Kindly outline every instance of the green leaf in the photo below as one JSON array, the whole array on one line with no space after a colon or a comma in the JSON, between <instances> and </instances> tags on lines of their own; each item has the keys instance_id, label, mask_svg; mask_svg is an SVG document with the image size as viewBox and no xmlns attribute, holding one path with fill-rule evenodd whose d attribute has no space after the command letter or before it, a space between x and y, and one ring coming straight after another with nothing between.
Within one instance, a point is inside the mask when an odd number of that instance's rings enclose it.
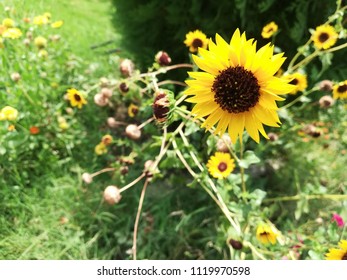
<instances>
[{"instance_id":1,"label":"green leaf","mask_svg":"<svg viewBox=\"0 0 347 280\"><path fill-rule=\"evenodd\" d=\"M240 160L239 162L239 166L247 169L251 164L259 163L260 161L260 160L255 154L253 151L246 151L244 154L244 159Z\"/></svg>"}]
</instances>

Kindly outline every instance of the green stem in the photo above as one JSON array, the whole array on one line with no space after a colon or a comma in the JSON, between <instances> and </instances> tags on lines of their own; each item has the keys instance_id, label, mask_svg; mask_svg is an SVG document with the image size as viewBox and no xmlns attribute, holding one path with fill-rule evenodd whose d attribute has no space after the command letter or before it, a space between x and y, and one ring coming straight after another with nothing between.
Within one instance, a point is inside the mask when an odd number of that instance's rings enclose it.
<instances>
[{"instance_id":1,"label":"green stem","mask_svg":"<svg viewBox=\"0 0 347 280\"><path fill-rule=\"evenodd\" d=\"M294 196L288 196L272 198L264 199L263 202L269 202L288 201L297 201L304 198L304 199L308 200L323 199L328 199L336 201L339 200L347 200L347 194L339 195L341 194L325 194L307 195L298 194Z\"/></svg>"},{"instance_id":2,"label":"green stem","mask_svg":"<svg viewBox=\"0 0 347 280\"><path fill-rule=\"evenodd\" d=\"M245 195L246 191L246 186L244 176L244 168L242 167L240 167L241 183L242 187L242 191ZM243 158L243 140L240 139L240 160L244 159Z\"/></svg>"},{"instance_id":3,"label":"green stem","mask_svg":"<svg viewBox=\"0 0 347 280\"><path fill-rule=\"evenodd\" d=\"M313 87L313 88L308 91L307 91L303 94L299 96L295 99L289 103L285 105L280 108L279 109L281 110L286 109L290 107L299 101L300 101L300 99L304 96L306 96L315 91L319 89L318 87Z\"/></svg>"}]
</instances>

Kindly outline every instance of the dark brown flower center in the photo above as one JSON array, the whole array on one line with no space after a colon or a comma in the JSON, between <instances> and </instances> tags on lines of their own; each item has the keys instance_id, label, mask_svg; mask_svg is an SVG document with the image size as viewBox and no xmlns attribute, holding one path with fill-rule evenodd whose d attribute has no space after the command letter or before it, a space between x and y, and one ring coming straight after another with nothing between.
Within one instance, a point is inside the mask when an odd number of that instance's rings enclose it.
<instances>
[{"instance_id":1,"label":"dark brown flower center","mask_svg":"<svg viewBox=\"0 0 347 280\"><path fill-rule=\"evenodd\" d=\"M270 234L267 232L263 232L259 234L262 236L268 236Z\"/></svg>"},{"instance_id":2,"label":"dark brown flower center","mask_svg":"<svg viewBox=\"0 0 347 280\"><path fill-rule=\"evenodd\" d=\"M293 85L297 85L299 81L297 80L299 79L294 78L293 80L289 82L289 83Z\"/></svg>"},{"instance_id":3,"label":"dark brown flower center","mask_svg":"<svg viewBox=\"0 0 347 280\"><path fill-rule=\"evenodd\" d=\"M342 257L341 261L342 260L347 260L347 253L345 253Z\"/></svg>"},{"instance_id":4,"label":"dark brown flower center","mask_svg":"<svg viewBox=\"0 0 347 280\"><path fill-rule=\"evenodd\" d=\"M76 94L74 94L74 98L77 102L81 101L81 99L80 95Z\"/></svg>"},{"instance_id":5,"label":"dark brown flower center","mask_svg":"<svg viewBox=\"0 0 347 280\"><path fill-rule=\"evenodd\" d=\"M220 172L224 172L227 168L227 164L223 162L220 162L218 165L218 169Z\"/></svg>"},{"instance_id":6,"label":"dark brown flower center","mask_svg":"<svg viewBox=\"0 0 347 280\"><path fill-rule=\"evenodd\" d=\"M329 39L329 34L328 34L324 32L322 33L318 36L318 38L319 42L323 43Z\"/></svg>"},{"instance_id":7,"label":"dark brown flower center","mask_svg":"<svg viewBox=\"0 0 347 280\"><path fill-rule=\"evenodd\" d=\"M169 104L170 106L169 101L165 93L160 93L155 97L153 105L153 113L155 117L158 122L164 122L166 119L167 115L170 111Z\"/></svg>"},{"instance_id":8,"label":"dark brown flower center","mask_svg":"<svg viewBox=\"0 0 347 280\"><path fill-rule=\"evenodd\" d=\"M343 93L347 91L347 85L345 84L340 86L337 88L337 90L339 93Z\"/></svg>"},{"instance_id":9,"label":"dark brown flower center","mask_svg":"<svg viewBox=\"0 0 347 280\"><path fill-rule=\"evenodd\" d=\"M203 43L201 39L196 38L196 39L193 40L192 45L193 47L197 49L198 47L202 47L203 45Z\"/></svg>"},{"instance_id":10,"label":"dark brown flower center","mask_svg":"<svg viewBox=\"0 0 347 280\"><path fill-rule=\"evenodd\" d=\"M247 111L258 103L260 95L260 87L256 78L253 73L245 69L241 66L234 67L230 67L220 72L215 79L211 89L214 94L214 98L215 102L219 104L222 109L230 113L241 113Z\"/></svg>"}]
</instances>

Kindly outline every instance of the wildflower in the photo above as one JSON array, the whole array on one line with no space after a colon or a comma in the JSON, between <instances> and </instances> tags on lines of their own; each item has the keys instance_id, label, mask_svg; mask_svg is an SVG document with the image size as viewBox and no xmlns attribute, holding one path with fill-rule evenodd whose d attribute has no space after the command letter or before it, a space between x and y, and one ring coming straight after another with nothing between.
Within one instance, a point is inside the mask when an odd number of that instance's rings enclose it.
<instances>
[{"instance_id":1,"label":"wildflower","mask_svg":"<svg viewBox=\"0 0 347 280\"><path fill-rule=\"evenodd\" d=\"M2 22L2 25L6 27L6 28L10 28L14 27L15 24L14 20L13 20L9 18L5 18Z\"/></svg>"},{"instance_id":2,"label":"wildflower","mask_svg":"<svg viewBox=\"0 0 347 280\"><path fill-rule=\"evenodd\" d=\"M327 261L328 260L347 260L347 240L341 240L339 243L339 249L333 248L329 249L329 251L325 256Z\"/></svg>"},{"instance_id":3,"label":"wildflower","mask_svg":"<svg viewBox=\"0 0 347 280\"><path fill-rule=\"evenodd\" d=\"M112 97L113 93L111 89L105 87L101 89L100 93L104 98L108 98Z\"/></svg>"},{"instance_id":4,"label":"wildflower","mask_svg":"<svg viewBox=\"0 0 347 280\"><path fill-rule=\"evenodd\" d=\"M34 24L39 26L44 25L49 23L49 18L47 16L43 15L41 15L34 17L33 22L33 24Z\"/></svg>"},{"instance_id":5,"label":"wildflower","mask_svg":"<svg viewBox=\"0 0 347 280\"><path fill-rule=\"evenodd\" d=\"M221 138L219 138L216 144L216 148L218 152L222 152L227 153L229 152L229 148L232 143L231 142L230 136L228 134L224 134Z\"/></svg>"},{"instance_id":6,"label":"wildflower","mask_svg":"<svg viewBox=\"0 0 347 280\"><path fill-rule=\"evenodd\" d=\"M5 106L0 112L0 121L2 120L6 120L13 121L17 119L18 115L18 111L14 108L10 106Z\"/></svg>"},{"instance_id":7,"label":"wildflower","mask_svg":"<svg viewBox=\"0 0 347 280\"><path fill-rule=\"evenodd\" d=\"M319 25L313 33L311 37L313 41L315 47L319 49L327 49L333 46L336 42L338 38L338 34L335 30L333 26L327 25Z\"/></svg>"},{"instance_id":8,"label":"wildflower","mask_svg":"<svg viewBox=\"0 0 347 280\"><path fill-rule=\"evenodd\" d=\"M17 82L21 79L21 75L17 72L15 72L10 75L12 81Z\"/></svg>"},{"instance_id":9,"label":"wildflower","mask_svg":"<svg viewBox=\"0 0 347 280\"><path fill-rule=\"evenodd\" d=\"M69 128L69 124L65 121L61 122L59 122L59 128L62 128L60 129L65 130Z\"/></svg>"},{"instance_id":10,"label":"wildflower","mask_svg":"<svg viewBox=\"0 0 347 280\"><path fill-rule=\"evenodd\" d=\"M277 31L278 29L278 25L274 22L273 21L269 23L263 27L261 35L262 37L267 39L268 38L272 37Z\"/></svg>"},{"instance_id":11,"label":"wildflower","mask_svg":"<svg viewBox=\"0 0 347 280\"><path fill-rule=\"evenodd\" d=\"M52 16L50 12L45 12L43 16L47 18L49 20L50 20Z\"/></svg>"},{"instance_id":12,"label":"wildflower","mask_svg":"<svg viewBox=\"0 0 347 280\"><path fill-rule=\"evenodd\" d=\"M288 94L296 94L297 92L305 90L307 87L307 77L306 75L299 72L294 72L296 73L284 75L286 76L283 77L286 78L291 81L289 83L294 86L293 90Z\"/></svg>"},{"instance_id":13,"label":"wildflower","mask_svg":"<svg viewBox=\"0 0 347 280\"><path fill-rule=\"evenodd\" d=\"M97 155L101 155L107 153L107 148L105 144L101 142L100 144L99 142L99 144L95 146L95 152Z\"/></svg>"},{"instance_id":14,"label":"wildflower","mask_svg":"<svg viewBox=\"0 0 347 280\"><path fill-rule=\"evenodd\" d=\"M154 101L152 106L153 108L153 114L157 122L162 124L163 123L168 122L171 118L171 116L170 111L174 108L172 108L175 102L172 92L167 90L159 89L155 94L155 96Z\"/></svg>"},{"instance_id":15,"label":"wildflower","mask_svg":"<svg viewBox=\"0 0 347 280\"><path fill-rule=\"evenodd\" d=\"M128 113L129 117L131 117L132 118L136 116L139 110L139 107L136 105L132 103L131 103L128 108Z\"/></svg>"},{"instance_id":16,"label":"wildflower","mask_svg":"<svg viewBox=\"0 0 347 280\"><path fill-rule=\"evenodd\" d=\"M8 126L8 131L11 132L16 130L14 125L12 124Z\"/></svg>"},{"instance_id":17,"label":"wildflower","mask_svg":"<svg viewBox=\"0 0 347 280\"><path fill-rule=\"evenodd\" d=\"M230 175L230 173L234 170L235 166L233 158L232 160L229 153L216 152L213 156L211 156L206 165L210 174L214 177L220 179L225 178Z\"/></svg>"},{"instance_id":18,"label":"wildflower","mask_svg":"<svg viewBox=\"0 0 347 280\"><path fill-rule=\"evenodd\" d=\"M266 244L270 243L274 245L276 243L277 235L278 237L278 232L276 228L272 225L266 224L259 224L256 231L256 237L260 243Z\"/></svg>"},{"instance_id":19,"label":"wildflower","mask_svg":"<svg viewBox=\"0 0 347 280\"><path fill-rule=\"evenodd\" d=\"M27 47L30 46L31 41L29 40L31 39L26 38L23 40L23 44Z\"/></svg>"},{"instance_id":20,"label":"wildflower","mask_svg":"<svg viewBox=\"0 0 347 280\"><path fill-rule=\"evenodd\" d=\"M90 174L85 172L85 173L82 174L82 179L86 184L90 184L93 180L93 176Z\"/></svg>"},{"instance_id":21,"label":"wildflower","mask_svg":"<svg viewBox=\"0 0 347 280\"><path fill-rule=\"evenodd\" d=\"M218 122L214 133L221 135L227 130L234 144L239 136L241 141L244 128L258 144L259 140L259 131L264 137L268 138L262 124L277 127L280 122L277 113L278 108L276 102L284 99L277 94L284 94L293 90L294 86L290 85L287 80L273 76L281 66L285 59L282 54L273 55L273 46L267 45L256 51L256 42L247 39L244 32L241 36L238 28L232 37L230 44L226 43L220 35L216 34L216 44L209 40L209 50L200 50L201 57L193 55L194 62L205 72L191 72L187 73L194 80L185 80L189 87L184 93L193 96L186 100L196 104L192 111L196 118L207 117L201 126L208 130Z\"/></svg>"},{"instance_id":22,"label":"wildflower","mask_svg":"<svg viewBox=\"0 0 347 280\"><path fill-rule=\"evenodd\" d=\"M165 52L163 51L159 51L155 56L155 61L161 66L166 66L170 64L171 63L171 59L169 55Z\"/></svg>"},{"instance_id":23,"label":"wildflower","mask_svg":"<svg viewBox=\"0 0 347 280\"><path fill-rule=\"evenodd\" d=\"M332 217L332 221L335 221L336 222L338 227L344 227L344 223L345 224L342 217L339 215L335 213L334 213Z\"/></svg>"},{"instance_id":24,"label":"wildflower","mask_svg":"<svg viewBox=\"0 0 347 280\"><path fill-rule=\"evenodd\" d=\"M129 90L129 85L128 87L127 83L123 82L121 84L120 82L119 89L121 93L127 93Z\"/></svg>"},{"instance_id":25,"label":"wildflower","mask_svg":"<svg viewBox=\"0 0 347 280\"><path fill-rule=\"evenodd\" d=\"M42 49L46 47L47 45L47 39L43 38L45 37L39 36L34 39L34 43L36 46L37 47L40 49Z\"/></svg>"},{"instance_id":26,"label":"wildflower","mask_svg":"<svg viewBox=\"0 0 347 280\"><path fill-rule=\"evenodd\" d=\"M140 138L141 136L141 131L138 127L138 126L134 124L131 124L127 126L125 132L127 136L131 139L136 140Z\"/></svg>"},{"instance_id":27,"label":"wildflower","mask_svg":"<svg viewBox=\"0 0 347 280\"><path fill-rule=\"evenodd\" d=\"M67 97L70 102L71 106L73 107L77 106L80 110L84 104L87 104L87 102L83 96L79 91L74 88L70 88L72 89L68 89L67 93Z\"/></svg>"},{"instance_id":28,"label":"wildflower","mask_svg":"<svg viewBox=\"0 0 347 280\"><path fill-rule=\"evenodd\" d=\"M269 136L269 140L272 142L274 142L278 140L279 138L279 136L275 133L270 132L268 135Z\"/></svg>"},{"instance_id":29,"label":"wildflower","mask_svg":"<svg viewBox=\"0 0 347 280\"><path fill-rule=\"evenodd\" d=\"M344 81L339 83L333 86L333 98L336 99L347 99L347 80Z\"/></svg>"},{"instance_id":30,"label":"wildflower","mask_svg":"<svg viewBox=\"0 0 347 280\"><path fill-rule=\"evenodd\" d=\"M39 127L35 126L31 126L29 129L29 131L31 135L35 135L40 133L40 131Z\"/></svg>"},{"instance_id":31,"label":"wildflower","mask_svg":"<svg viewBox=\"0 0 347 280\"><path fill-rule=\"evenodd\" d=\"M2 34L3 38L17 39L22 36L22 33L20 29L16 28L9 28L5 30Z\"/></svg>"},{"instance_id":32,"label":"wildflower","mask_svg":"<svg viewBox=\"0 0 347 280\"><path fill-rule=\"evenodd\" d=\"M110 145L112 143L113 139L113 137L111 135L107 134L103 136L101 142L106 146Z\"/></svg>"},{"instance_id":33,"label":"wildflower","mask_svg":"<svg viewBox=\"0 0 347 280\"><path fill-rule=\"evenodd\" d=\"M45 49L41 49L38 54L39 56L40 57L44 59L48 57L48 53Z\"/></svg>"},{"instance_id":34,"label":"wildflower","mask_svg":"<svg viewBox=\"0 0 347 280\"><path fill-rule=\"evenodd\" d=\"M113 205L117 203L121 200L122 197L119 189L115 186L109 186L105 188L103 195L104 201L111 205Z\"/></svg>"},{"instance_id":35,"label":"wildflower","mask_svg":"<svg viewBox=\"0 0 347 280\"><path fill-rule=\"evenodd\" d=\"M324 80L322 81L321 81L319 85L319 89L322 91L332 91L333 86L333 82L329 80Z\"/></svg>"},{"instance_id":36,"label":"wildflower","mask_svg":"<svg viewBox=\"0 0 347 280\"><path fill-rule=\"evenodd\" d=\"M334 99L329 95L324 95L326 96L322 96L319 100L319 103L321 108L327 108L331 107L334 103Z\"/></svg>"},{"instance_id":37,"label":"wildflower","mask_svg":"<svg viewBox=\"0 0 347 280\"><path fill-rule=\"evenodd\" d=\"M107 125L112 128L116 128L120 125L119 124L114 117L111 117L107 118Z\"/></svg>"},{"instance_id":38,"label":"wildflower","mask_svg":"<svg viewBox=\"0 0 347 280\"><path fill-rule=\"evenodd\" d=\"M120 71L123 76L128 77L132 75L134 71L135 67L134 63L129 59L125 59L121 62L120 67Z\"/></svg>"},{"instance_id":39,"label":"wildflower","mask_svg":"<svg viewBox=\"0 0 347 280\"><path fill-rule=\"evenodd\" d=\"M97 93L94 97L94 100L95 104L101 107L106 106L108 103L109 99L104 97L101 93Z\"/></svg>"},{"instance_id":40,"label":"wildflower","mask_svg":"<svg viewBox=\"0 0 347 280\"><path fill-rule=\"evenodd\" d=\"M54 28L59 28L63 25L63 21L61 20L57 21L56 21L51 24L51 27Z\"/></svg>"},{"instance_id":41,"label":"wildflower","mask_svg":"<svg viewBox=\"0 0 347 280\"><path fill-rule=\"evenodd\" d=\"M197 52L199 48L206 49L209 41L204 33L199 30L195 30L195 31L187 33L186 36L184 43L188 48L189 46L189 51L193 53Z\"/></svg>"}]
</instances>

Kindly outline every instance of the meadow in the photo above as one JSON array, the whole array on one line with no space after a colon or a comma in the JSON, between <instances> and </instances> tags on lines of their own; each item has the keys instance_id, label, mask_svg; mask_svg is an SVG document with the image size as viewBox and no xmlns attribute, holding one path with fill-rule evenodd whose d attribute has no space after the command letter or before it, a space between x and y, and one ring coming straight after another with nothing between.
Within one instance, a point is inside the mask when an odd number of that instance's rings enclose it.
<instances>
[{"instance_id":1,"label":"meadow","mask_svg":"<svg viewBox=\"0 0 347 280\"><path fill-rule=\"evenodd\" d=\"M288 259L292 260L323 259L346 259L347 177L345 170L347 147L347 69L344 60L347 44L346 5L340 0L325 20L307 31L305 42L300 45L280 46L287 34L274 22L263 22L259 34L236 28L230 31L231 37L220 36L217 29L207 36L202 28L191 27L180 40L183 54L170 57L170 51L159 47L137 64L138 54L125 46L129 43L126 31L114 21L122 11L121 1L93 0L41 0L37 1L3 0L0 7L0 259L242 259ZM144 46L143 56L149 52ZM287 56L282 49L289 49Z\"/></svg>"}]
</instances>

